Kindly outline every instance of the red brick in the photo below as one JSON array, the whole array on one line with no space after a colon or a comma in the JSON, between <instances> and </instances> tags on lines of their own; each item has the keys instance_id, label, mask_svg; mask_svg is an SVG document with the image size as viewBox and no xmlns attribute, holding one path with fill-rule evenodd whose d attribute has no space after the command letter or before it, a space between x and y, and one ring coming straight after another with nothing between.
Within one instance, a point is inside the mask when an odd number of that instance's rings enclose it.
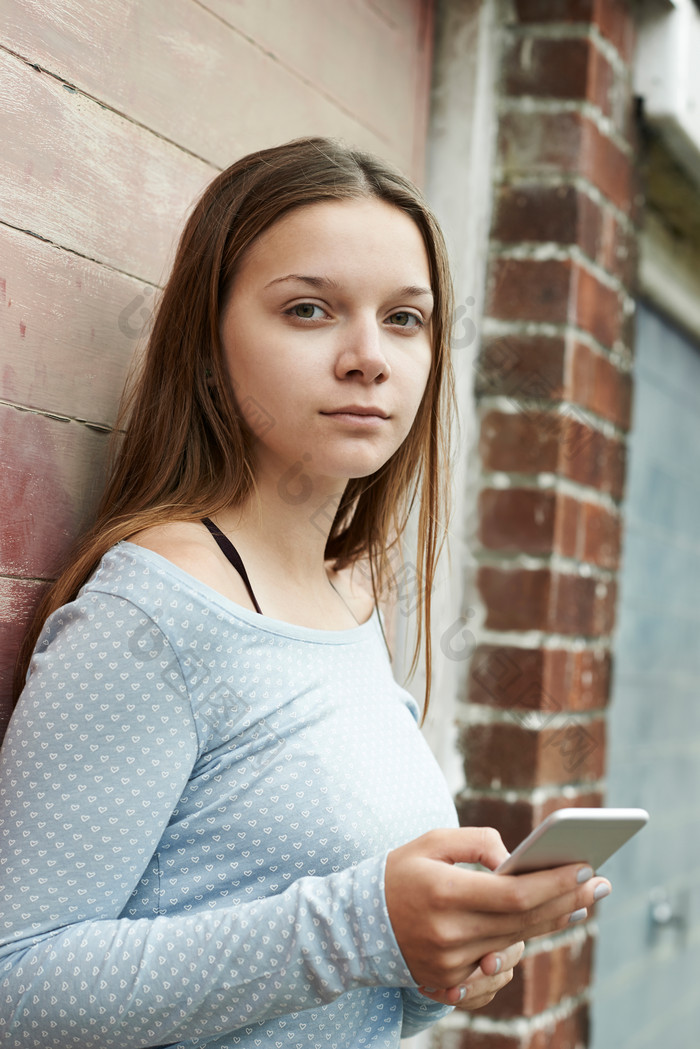
<instances>
[{"instance_id":1,"label":"red brick","mask_svg":"<svg viewBox=\"0 0 700 1049\"><path fill-rule=\"evenodd\" d=\"M598 341L608 348L612 348L621 335L624 320L622 306L618 292L601 282L585 267L576 267L576 293L575 316L577 324L585 330L590 332Z\"/></svg>"},{"instance_id":2,"label":"red brick","mask_svg":"<svg viewBox=\"0 0 700 1049\"><path fill-rule=\"evenodd\" d=\"M559 493L557 497L555 528L553 539L553 549L565 557L580 558L582 525L581 504L579 500Z\"/></svg>"},{"instance_id":3,"label":"red brick","mask_svg":"<svg viewBox=\"0 0 700 1049\"><path fill-rule=\"evenodd\" d=\"M552 573L548 627L553 632L574 635L583 635L590 638L607 637L613 631L617 591L615 582L600 581L593 578L560 573Z\"/></svg>"},{"instance_id":4,"label":"red brick","mask_svg":"<svg viewBox=\"0 0 700 1049\"><path fill-rule=\"evenodd\" d=\"M616 74L591 38L556 38L525 36L512 41L504 56L504 92L508 95L522 95L544 98L587 101L599 107L606 117L617 117L616 96L622 92L615 92Z\"/></svg>"},{"instance_id":5,"label":"red brick","mask_svg":"<svg viewBox=\"0 0 700 1049\"><path fill-rule=\"evenodd\" d=\"M470 664L468 701L503 709L511 709L523 716L529 711L559 712L564 710L577 711L603 708L608 702L610 683L610 654L606 651L585 650L573 652L562 649L538 648L531 649L514 646L481 644L477 647Z\"/></svg>"},{"instance_id":6,"label":"red brick","mask_svg":"<svg viewBox=\"0 0 700 1049\"><path fill-rule=\"evenodd\" d=\"M623 0L516 0L515 5L518 19L522 23L549 23L553 22L578 23L595 23L603 36L613 44L626 62L630 62L634 54L635 42L635 30L633 18L630 8Z\"/></svg>"},{"instance_id":7,"label":"red brick","mask_svg":"<svg viewBox=\"0 0 700 1049\"><path fill-rule=\"evenodd\" d=\"M591 409L611 421L624 430L629 430L631 423L632 377L630 372L617 369L613 363L601 355L595 358L593 393L590 402Z\"/></svg>"},{"instance_id":8,"label":"red brick","mask_svg":"<svg viewBox=\"0 0 700 1049\"><path fill-rule=\"evenodd\" d=\"M554 323L565 323L568 318L572 285L574 278L574 265L568 260L547 260L496 258L489 269L487 313L493 317L505 320L519 320Z\"/></svg>"},{"instance_id":9,"label":"red brick","mask_svg":"<svg viewBox=\"0 0 700 1049\"><path fill-rule=\"evenodd\" d=\"M507 245L520 242L553 243L578 246L585 255L604 269L616 276L630 289L635 289L637 265L636 233L623 228L610 207L600 205L586 193L571 185L552 186L529 183L516 183L499 187L494 205L494 217L491 234L494 239Z\"/></svg>"},{"instance_id":10,"label":"red brick","mask_svg":"<svg viewBox=\"0 0 700 1049\"><path fill-rule=\"evenodd\" d=\"M601 807L604 802L603 793L592 789L580 791L573 796L562 797L564 796L552 797L541 803L541 814L538 818L538 823L544 819L552 812L564 807Z\"/></svg>"},{"instance_id":11,"label":"red brick","mask_svg":"<svg viewBox=\"0 0 700 1049\"><path fill-rule=\"evenodd\" d=\"M614 583L601 582L593 578L553 572L549 568L531 569L506 569L483 565L479 569L477 579L480 592L486 607L485 628L496 630L537 630L568 635L590 637L608 636L613 628L616 591Z\"/></svg>"},{"instance_id":12,"label":"red brick","mask_svg":"<svg viewBox=\"0 0 700 1049\"><path fill-rule=\"evenodd\" d=\"M540 648L523 648L515 646L482 644L475 650L470 664L469 701L501 708L525 707L539 710L544 671L545 650Z\"/></svg>"},{"instance_id":13,"label":"red brick","mask_svg":"<svg viewBox=\"0 0 700 1049\"><path fill-rule=\"evenodd\" d=\"M595 791L587 791L571 797L556 796L540 803L535 803L530 799L519 799L507 802L504 797L492 794L461 796L455 799L461 827L493 827L499 831L506 847L511 851L541 822L552 812L563 807L600 807L604 801L602 793Z\"/></svg>"},{"instance_id":14,"label":"red brick","mask_svg":"<svg viewBox=\"0 0 700 1049\"><path fill-rule=\"evenodd\" d=\"M480 539L485 548L507 551L526 551L530 553L542 553L551 552L553 544L556 504L555 494L551 491L532 489L489 489L482 492L479 499Z\"/></svg>"},{"instance_id":15,"label":"red brick","mask_svg":"<svg viewBox=\"0 0 700 1049\"><path fill-rule=\"evenodd\" d=\"M564 998L577 996L584 992L591 979L593 950L593 940L588 936L582 943L560 945L551 950L525 956L516 968L512 982L501 990L492 1001L480 1011L482 1015L498 1019L508 1019L519 1016L532 1017L558 1004Z\"/></svg>"},{"instance_id":16,"label":"red brick","mask_svg":"<svg viewBox=\"0 0 700 1049\"><path fill-rule=\"evenodd\" d=\"M466 780L470 789L532 789L533 787L599 780L605 772L605 723L603 719L581 722L572 717L559 727L537 731L526 728L517 723L473 724L462 733L460 741L463 754Z\"/></svg>"},{"instance_id":17,"label":"red brick","mask_svg":"<svg viewBox=\"0 0 700 1049\"><path fill-rule=\"evenodd\" d=\"M585 255L602 266L606 251L610 255L608 241L611 236L609 215L613 214L609 208L603 208L586 193L577 191L577 243Z\"/></svg>"},{"instance_id":18,"label":"red brick","mask_svg":"<svg viewBox=\"0 0 700 1049\"><path fill-rule=\"evenodd\" d=\"M551 490L514 488L482 490L479 500L479 538L484 548L506 552L523 552L533 554L559 553L563 556L611 569L617 568L619 562L621 535L621 525L619 516L599 506Z\"/></svg>"},{"instance_id":19,"label":"red brick","mask_svg":"<svg viewBox=\"0 0 700 1049\"><path fill-rule=\"evenodd\" d=\"M583 118L582 137L582 149L580 161L580 173L594 185L625 214L630 212L636 184L630 157L625 153L590 120Z\"/></svg>"},{"instance_id":20,"label":"red brick","mask_svg":"<svg viewBox=\"0 0 700 1049\"><path fill-rule=\"evenodd\" d=\"M618 500L622 497L625 474L625 446L621 441L608 437L588 426L574 406L570 406L562 413L529 410L512 413L493 411L486 413L482 422L480 438L480 453L484 469L528 474L555 473L608 493Z\"/></svg>"},{"instance_id":21,"label":"red brick","mask_svg":"<svg viewBox=\"0 0 700 1049\"><path fill-rule=\"evenodd\" d=\"M588 425L576 405L568 405L560 416L551 416L537 419L532 413L531 424L545 431L556 430L559 436L559 456L557 470L559 474L612 495L616 498L621 498L624 484L625 460L625 445L615 438L609 438Z\"/></svg>"},{"instance_id":22,"label":"red brick","mask_svg":"<svg viewBox=\"0 0 700 1049\"><path fill-rule=\"evenodd\" d=\"M618 222L606 208L610 230L601 248L601 252L597 260L608 271L618 276L627 289L633 294L637 288L638 258L639 254L638 237L635 229L628 229Z\"/></svg>"},{"instance_id":23,"label":"red brick","mask_svg":"<svg viewBox=\"0 0 700 1049\"><path fill-rule=\"evenodd\" d=\"M634 55L636 43L636 28L633 14L628 3L623 0L597 0L595 10L595 21L602 35L612 43L626 62L631 62Z\"/></svg>"},{"instance_id":24,"label":"red brick","mask_svg":"<svg viewBox=\"0 0 700 1049\"><path fill-rule=\"evenodd\" d=\"M611 666L611 655L609 650L584 650L573 653L565 653L572 659L561 666L554 663L549 681L549 687L554 694L560 694L569 696L568 708L572 710L583 710L598 709L606 706L610 698Z\"/></svg>"},{"instance_id":25,"label":"red brick","mask_svg":"<svg viewBox=\"0 0 700 1049\"><path fill-rule=\"evenodd\" d=\"M589 118L578 112L531 113L518 111L504 114L500 122L499 149L506 182L522 176L575 174L587 179L625 213L630 213L635 185L630 159L611 139L601 133L597 127Z\"/></svg>"},{"instance_id":26,"label":"red brick","mask_svg":"<svg viewBox=\"0 0 700 1049\"><path fill-rule=\"evenodd\" d=\"M626 453L624 442L608 437L590 428L577 417L574 410L570 409L563 421L562 429L559 471L562 475L611 495L614 499L621 499L624 488Z\"/></svg>"},{"instance_id":27,"label":"red brick","mask_svg":"<svg viewBox=\"0 0 700 1049\"><path fill-rule=\"evenodd\" d=\"M518 843L527 836L539 820L533 818L534 805L526 799L509 802L500 797L488 796L478 796L458 799L456 803L460 825L464 827L492 827L498 830L508 850L512 851Z\"/></svg>"},{"instance_id":28,"label":"red brick","mask_svg":"<svg viewBox=\"0 0 700 1049\"><path fill-rule=\"evenodd\" d=\"M600 342L609 348L623 335L624 319L621 302L617 291L602 283L588 270L567 260L514 259L501 257L492 261L488 279L489 291L487 309L489 315L498 319L565 324L569 320L588 331Z\"/></svg>"},{"instance_id":29,"label":"red brick","mask_svg":"<svg viewBox=\"0 0 700 1049\"><path fill-rule=\"evenodd\" d=\"M583 1003L571 1014L552 1022L546 1027L537 1029L527 1040L523 1042L522 1049L577 1049L583 1046L587 1046L589 1042L589 1012L587 1003Z\"/></svg>"},{"instance_id":30,"label":"red brick","mask_svg":"<svg viewBox=\"0 0 700 1049\"><path fill-rule=\"evenodd\" d=\"M565 339L560 336L520 335L510 334L506 336L486 336L483 341L479 360L476 366L475 388L477 395L504 395L514 397L526 395L530 389L534 380L538 388L546 390L549 399L558 400L565 394Z\"/></svg>"},{"instance_id":31,"label":"red brick","mask_svg":"<svg viewBox=\"0 0 700 1049\"><path fill-rule=\"evenodd\" d=\"M433 1040L431 1044L437 1049L523 1049L523 1040L517 1035L498 1032L481 1032L468 1029L459 1029L453 1030L437 1028L432 1036Z\"/></svg>"},{"instance_id":32,"label":"red brick","mask_svg":"<svg viewBox=\"0 0 700 1049\"><path fill-rule=\"evenodd\" d=\"M533 184L500 186L495 202L492 237L507 244L521 241L552 242L563 244L575 244L578 239L578 220L579 198L583 195L572 186L552 186Z\"/></svg>"},{"instance_id":33,"label":"red brick","mask_svg":"<svg viewBox=\"0 0 700 1049\"><path fill-rule=\"evenodd\" d=\"M516 569L502 569L483 565L478 572L478 586L486 607L485 628L496 630L548 630L550 621L551 589L552 573L546 568L532 570Z\"/></svg>"},{"instance_id":34,"label":"red brick","mask_svg":"<svg viewBox=\"0 0 700 1049\"><path fill-rule=\"evenodd\" d=\"M581 343L575 343L571 354L569 398L612 422L624 430L629 430L631 420L632 381L630 372L619 371L610 360Z\"/></svg>"},{"instance_id":35,"label":"red brick","mask_svg":"<svg viewBox=\"0 0 700 1049\"><path fill-rule=\"evenodd\" d=\"M582 504L584 546L580 556L582 560L591 562L611 570L617 569L619 565L621 538L621 521L619 516L610 513L602 507L589 503Z\"/></svg>"},{"instance_id":36,"label":"red brick","mask_svg":"<svg viewBox=\"0 0 700 1049\"><path fill-rule=\"evenodd\" d=\"M531 398L558 401L564 399L575 402L626 430L630 427L632 385L630 372L619 370L606 356L575 340L568 354L564 337L533 336L510 334L505 336L489 336L485 338L479 360L476 365L475 389L478 395L503 395L519 401Z\"/></svg>"},{"instance_id":37,"label":"red brick","mask_svg":"<svg viewBox=\"0 0 700 1049\"><path fill-rule=\"evenodd\" d=\"M547 413L509 414L491 410L484 417L481 428L480 443L480 454L485 469L518 472L533 474L541 472L556 472L559 459L560 427L555 418Z\"/></svg>"},{"instance_id":38,"label":"red brick","mask_svg":"<svg viewBox=\"0 0 700 1049\"><path fill-rule=\"evenodd\" d=\"M523 23L544 22L592 22L595 14L596 0L515 0L515 7L519 21Z\"/></svg>"},{"instance_id":39,"label":"red brick","mask_svg":"<svg viewBox=\"0 0 700 1049\"><path fill-rule=\"evenodd\" d=\"M590 55L595 48L590 40L581 38L559 39L528 37L516 38L505 51L503 58L504 78L503 91L509 95L527 95L565 99L586 99L588 90Z\"/></svg>"}]
</instances>

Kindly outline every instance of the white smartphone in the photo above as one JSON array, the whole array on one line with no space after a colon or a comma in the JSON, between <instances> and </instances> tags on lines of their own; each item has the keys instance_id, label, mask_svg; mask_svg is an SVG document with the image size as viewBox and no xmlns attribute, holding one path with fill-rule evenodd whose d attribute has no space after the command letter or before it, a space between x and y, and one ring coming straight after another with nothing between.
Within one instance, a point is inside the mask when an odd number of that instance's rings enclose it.
<instances>
[{"instance_id":1,"label":"white smartphone","mask_svg":"<svg viewBox=\"0 0 700 1049\"><path fill-rule=\"evenodd\" d=\"M507 859L496 868L495 873L516 874L552 868L578 862L585 862L596 870L618 849L647 823L649 816L645 810L634 808L581 808L561 808L551 814L520 843Z\"/></svg>"}]
</instances>

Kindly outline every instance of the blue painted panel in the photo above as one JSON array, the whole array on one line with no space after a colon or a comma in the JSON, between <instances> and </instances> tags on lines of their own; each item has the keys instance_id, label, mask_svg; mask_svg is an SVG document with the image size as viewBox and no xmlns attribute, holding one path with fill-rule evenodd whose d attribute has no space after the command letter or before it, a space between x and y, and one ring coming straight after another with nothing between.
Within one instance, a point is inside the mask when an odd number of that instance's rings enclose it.
<instances>
[{"instance_id":1,"label":"blue painted panel","mask_svg":"<svg viewBox=\"0 0 700 1049\"><path fill-rule=\"evenodd\" d=\"M651 824L602 869L613 883L613 894L598 907L599 930L592 1009L592 1049L693 1049L700 1046L700 727L700 357L699 348L651 310L641 305L638 312L633 431L630 439L623 553L608 742L607 805L645 806L651 813ZM663 887L674 909L688 919L684 930L673 925L654 929L650 920L650 893Z\"/></svg>"}]
</instances>

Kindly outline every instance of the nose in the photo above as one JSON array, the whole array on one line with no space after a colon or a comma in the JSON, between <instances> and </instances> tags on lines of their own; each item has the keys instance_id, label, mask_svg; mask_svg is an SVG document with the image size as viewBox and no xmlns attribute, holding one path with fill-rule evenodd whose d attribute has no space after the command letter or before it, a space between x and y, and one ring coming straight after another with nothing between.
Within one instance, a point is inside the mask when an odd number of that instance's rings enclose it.
<instances>
[{"instance_id":1,"label":"nose","mask_svg":"<svg viewBox=\"0 0 700 1049\"><path fill-rule=\"evenodd\" d=\"M382 336L376 318L360 318L348 326L341 336L342 341L338 351L336 362L336 376L341 379L355 378L367 383L382 383L389 378L390 368L386 353L382 345Z\"/></svg>"}]
</instances>

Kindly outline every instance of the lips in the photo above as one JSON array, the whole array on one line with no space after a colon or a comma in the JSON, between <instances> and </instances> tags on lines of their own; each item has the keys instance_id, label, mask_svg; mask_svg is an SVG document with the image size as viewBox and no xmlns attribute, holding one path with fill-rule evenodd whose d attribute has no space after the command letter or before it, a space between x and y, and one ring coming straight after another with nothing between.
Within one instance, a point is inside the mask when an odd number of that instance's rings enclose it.
<instances>
[{"instance_id":1,"label":"lips","mask_svg":"<svg viewBox=\"0 0 700 1049\"><path fill-rule=\"evenodd\" d=\"M379 417L385 419L389 417L387 413L378 407L370 406L349 405L336 408L330 411L320 413L326 415L348 415L371 416Z\"/></svg>"}]
</instances>

